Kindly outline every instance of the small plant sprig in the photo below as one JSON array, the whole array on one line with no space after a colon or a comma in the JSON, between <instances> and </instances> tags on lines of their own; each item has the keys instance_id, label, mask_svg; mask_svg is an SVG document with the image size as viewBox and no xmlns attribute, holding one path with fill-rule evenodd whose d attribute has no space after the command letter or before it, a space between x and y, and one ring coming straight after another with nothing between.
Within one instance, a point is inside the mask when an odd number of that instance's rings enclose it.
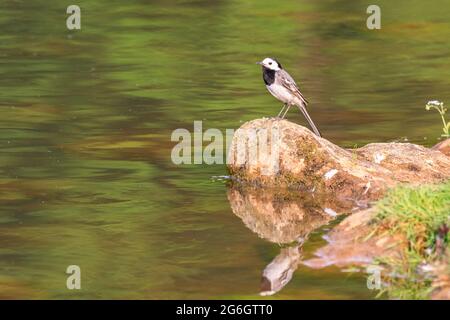
<instances>
[{"instance_id":1,"label":"small plant sprig","mask_svg":"<svg viewBox=\"0 0 450 320\"><path fill-rule=\"evenodd\" d=\"M428 111L432 108L438 111L441 117L443 124L443 130L444 134L440 135L443 137L448 138L450 137L450 122L446 122L445 116L447 109L444 105L444 103L436 100L432 100L434 101L429 101L426 105L425 109Z\"/></svg>"}]
</instances>

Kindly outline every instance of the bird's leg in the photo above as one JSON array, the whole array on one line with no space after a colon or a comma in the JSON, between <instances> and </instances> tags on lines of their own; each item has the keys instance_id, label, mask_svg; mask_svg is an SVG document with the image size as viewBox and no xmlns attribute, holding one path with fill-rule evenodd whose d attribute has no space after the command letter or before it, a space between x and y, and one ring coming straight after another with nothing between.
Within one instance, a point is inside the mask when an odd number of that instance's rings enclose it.
<instances>
[{"instance_id":1,"label":"bird's leg","mask_svg":"<svg viewBox=\"0 0 450 320\"><path fill-rule=\"evenodd\" d=\"M281 118L282 119L284 119L291 106L289 103L287 106L287 108L283 114Z\"/></svg>"},{"instance_id":2,"label":"bird's leg","mask_svg":"<svg viewBox=\"0 0 450 320\"><path fill-rule=\"evenodd\" d=\"M277 114L277 118L280 118L280 116L283 112L283 111L287 105L288 104L284 104L282 109L280 111L278 115Z\"/></svg>"}]
</instances>

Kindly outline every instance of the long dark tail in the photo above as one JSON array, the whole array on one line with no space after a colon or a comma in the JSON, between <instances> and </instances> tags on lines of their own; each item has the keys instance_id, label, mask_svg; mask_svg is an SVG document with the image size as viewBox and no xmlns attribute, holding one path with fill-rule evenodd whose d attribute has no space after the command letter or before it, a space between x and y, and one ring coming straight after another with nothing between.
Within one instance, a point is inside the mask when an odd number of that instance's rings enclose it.
<instances>
[{"instance_id":1,"label":"long dark tail","mask_svg":"<svg viewBox=\"0 0 450 320\"><path fill-rule=\"evenodd\" d=\"M321 133L320 132L309 115L304 105L302 104L298 105L298 106L300 110L308 122L310 126L313 130L316 135L320 137L321 137Z\"/></svg>"}]
</instances>

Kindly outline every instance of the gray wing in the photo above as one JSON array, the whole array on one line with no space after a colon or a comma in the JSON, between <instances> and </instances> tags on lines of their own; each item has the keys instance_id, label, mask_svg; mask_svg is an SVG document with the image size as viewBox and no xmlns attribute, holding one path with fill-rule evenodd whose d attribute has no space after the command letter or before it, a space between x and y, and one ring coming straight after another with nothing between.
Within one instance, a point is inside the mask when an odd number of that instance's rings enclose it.
<instances>
[{"instance_id":1,"label":"gray wing","mask_svg":"<svg viewBox=\"0 0 450 320\"><path fill-rule=\"evenodd\" d=\"M280 84L289 90L294 94L298 96L305 104L305 105L309 104L305 97L301 93L299 88L292 77L284 70L283 69L278 71L279 78L280 82Z\"/></svg>"}]
</instances>

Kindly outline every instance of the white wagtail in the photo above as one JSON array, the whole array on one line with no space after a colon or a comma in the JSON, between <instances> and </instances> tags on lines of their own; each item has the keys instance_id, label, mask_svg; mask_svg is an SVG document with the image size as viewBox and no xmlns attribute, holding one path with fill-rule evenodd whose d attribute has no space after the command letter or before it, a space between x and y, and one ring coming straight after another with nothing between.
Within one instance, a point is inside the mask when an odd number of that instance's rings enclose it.
<instances>
[{"instance_id":1,"label":"white wagtail","mask_svg":"<svg viewBox=\"0 0 450 320\"><path fill-rule=\"evenodd\" d=\"M284 103L283 107L277 117L281 117L283 119L292 105L296 105L300 110L317 136L321 136L320 132L317 128L306 110L306 106L309 102L303 96L293 78L285 71L277 60L272 58L266 58L262 61L256 63L262 66L264 81L269 92L277 99Z\"/></svg>"}]
</instances>

